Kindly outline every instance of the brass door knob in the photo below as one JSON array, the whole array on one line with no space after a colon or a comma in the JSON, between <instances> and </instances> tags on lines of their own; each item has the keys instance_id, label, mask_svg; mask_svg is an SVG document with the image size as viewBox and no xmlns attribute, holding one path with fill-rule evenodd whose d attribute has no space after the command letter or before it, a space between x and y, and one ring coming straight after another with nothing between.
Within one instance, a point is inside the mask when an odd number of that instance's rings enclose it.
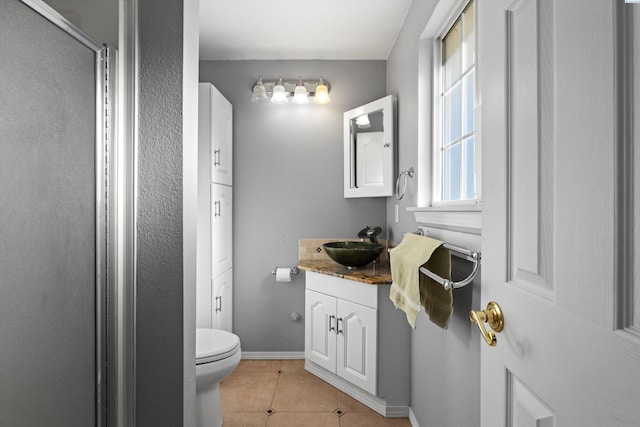
<instances>
[{"instance_id":1,"label":"brass door knob","mask_svg":"<svg viewBox=\"0 0 640 427\"><path fill-rule=\"evenodd\" d=\"M497 302L492 301L487 304L487 309L482 311L470 311L470 321L477 324L483 337L489 346L496 346L497 341L495 332L499 332L503 330L504 324L504 317L501 309ZM485 321L491 327L492 331L487 331L484 325Z\"/></svg>"}]
</instances>

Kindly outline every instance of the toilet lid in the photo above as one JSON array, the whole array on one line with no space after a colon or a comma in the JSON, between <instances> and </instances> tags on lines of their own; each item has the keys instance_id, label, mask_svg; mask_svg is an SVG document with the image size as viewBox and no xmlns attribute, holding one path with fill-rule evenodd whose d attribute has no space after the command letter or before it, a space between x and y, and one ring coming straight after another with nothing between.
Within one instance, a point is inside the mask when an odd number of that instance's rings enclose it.
<instances>
[{"instance_id":1,"label":"toilet lid","mask_svg":"<svg viewBox=\"0 0 640 427\"><path fill-rule=\"evenodd\" d=\"M239 338L234 334L226 331L214 329L196 329L196 364L206 363L222 359L231 356L239 350L240 342Z\"/></svg>"}]
</instances>

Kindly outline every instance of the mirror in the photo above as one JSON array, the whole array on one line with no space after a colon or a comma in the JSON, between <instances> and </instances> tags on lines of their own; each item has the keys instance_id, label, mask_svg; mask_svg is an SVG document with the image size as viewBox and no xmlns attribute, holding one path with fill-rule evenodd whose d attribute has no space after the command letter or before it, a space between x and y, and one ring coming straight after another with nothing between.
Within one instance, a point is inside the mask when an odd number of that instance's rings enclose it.
<instances>
[{"instance_id":1,"label":"mirror","mask_svg":"<svg viewBox=\"0 0 640 427\"><path fill-rule=\"evenodd\" d=\"M353 109L344 113L344 198L369 197L387 197L393 194L394 136L394 123L393 100L392 94L388 96Z\"/></svg>"}]
</instances>

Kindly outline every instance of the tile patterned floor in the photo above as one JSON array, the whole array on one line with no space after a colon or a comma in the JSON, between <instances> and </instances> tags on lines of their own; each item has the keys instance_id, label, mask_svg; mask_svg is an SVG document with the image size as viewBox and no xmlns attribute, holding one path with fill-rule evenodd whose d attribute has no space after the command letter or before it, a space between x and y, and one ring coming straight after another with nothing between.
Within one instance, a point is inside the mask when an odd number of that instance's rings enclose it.
<instances>
[{"instance_id":1,"label":"tile patterned floor","mask_svg":"<svg viewBox=\"0 0 640 427\"><path fill-rule=\"evenodd\" d=\"M412 427L407 418L393 419L383 417L349 396L304 370L304 360L242 360L235 372L221 383L221 401L224 419L223 427L382 427L386 426L401 427Z\"/></svg>"}]
</instances>

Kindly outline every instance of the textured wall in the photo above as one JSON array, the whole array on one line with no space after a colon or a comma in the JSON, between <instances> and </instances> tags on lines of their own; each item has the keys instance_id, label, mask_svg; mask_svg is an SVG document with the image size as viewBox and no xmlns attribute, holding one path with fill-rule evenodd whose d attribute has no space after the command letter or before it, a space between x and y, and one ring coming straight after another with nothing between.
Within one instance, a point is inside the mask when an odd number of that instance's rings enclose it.
<instances>
[{"instance_id":1,"label":"textured wall","mask_svg":"<svg viewBox=\"0 0 640 427\"><path fill-rule=\"evenodd\" d=\"M385 61L201 61L200 80L212 82L234 106L234 330L240 337L244 351L304 351L304 323L289 320L290 313L294 311L304 315L304 273L300 273L290 284L276 283L270 271L275 266L295 266L298 258L298 240L302 238L353 237L367 224L384 226L386 199L343 199L343 112L385 95ZM304 106L291 105L255 104L250 101L252 86L260 75L265 78L309 78L322 76L332 84L331 103L323 106L311 104Z\"/></svg>"},{"instance_id":2,"label":"textured wall","mask_svg":"<svg viewBox=\"0 0 640 427\"><path fill-rule=\"evenodd\" d=\"M479 278L474 283L454 291L454 314L446 331L432 324L423 311L417 318L416 327L411 336L411 366L412 370L411 393L411 408L420 426L474 426L480 424L480 335L469 322L467 314L472 307L480 307L480 283ZM421 112L418 108L418 82L419 78L418 55L419 38L436 4L437 0L414 0L402 30L387 62L387 92L397 94L399 99L398 129L400 145L399 162L400 171L412 166L417 169L418 145L418 120L430 120L430 112ZM421 174L431 174L430 170L418 170L416 178L409 180L406 196L400 201L390 198L387 205L387 210L390 239L401 242L403 233L415 231L418 226L412 212L406 212L406 207L417 206L417 182ZM465 275L465 265L454 259L452 269ZM393 224L395 203L400 207L400 223ZM431 84L428 78L426 84Z\"/></svg>"},{"instance_id":3,"label":"textured wall","mask_svg":"<svg viewBox=\"0 0 640 427\"><path fill-rule=\"evenodd\" d=\"M139 70L138 102L139 108L138 151L137 280L136 323L136 421L138 426L182 425L183 421L183 198L182 165L183 30L183 1L155 0L138 0Z\"/></svg>"}]
</instances>

